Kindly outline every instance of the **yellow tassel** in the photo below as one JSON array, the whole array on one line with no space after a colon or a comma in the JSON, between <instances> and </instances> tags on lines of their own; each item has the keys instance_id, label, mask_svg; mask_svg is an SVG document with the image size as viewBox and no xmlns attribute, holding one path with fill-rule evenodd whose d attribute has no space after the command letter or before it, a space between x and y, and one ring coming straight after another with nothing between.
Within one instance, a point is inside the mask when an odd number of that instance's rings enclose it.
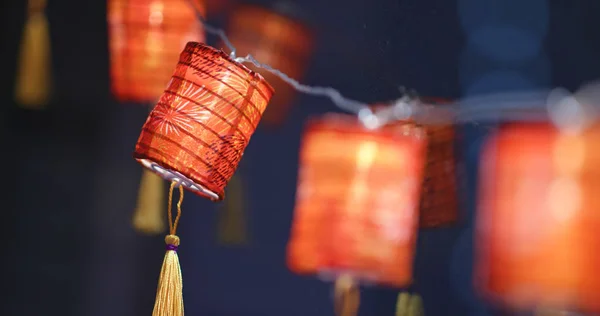
<instances>
[{"instance_id":1,"label":"yellow tassel","mask_svg":"<svg viewBox=\"0 0 600 316\"><path fill-rule=\"evenodd\" d=\"M398 296L397 302L396 305L396 316L408 316L408 312L410 299L410 295L406 292L401 292Z\"/></svg>"},{"instance_id":2,"label":"yellow tassel","mask_svg":"<svg viewBox=\"0 0 600 316\"><path fill-rule=\"evenodd\" d=\"M26 108L37 109L44 107L48 103L51 92L51 71L50 48L50 39L47 19L44 13L46 2L45 0L29 0L28 19L27 19L21 44L21 51L19 59L19 66L17 74L15 97L17 102Z\"/></svg>"},{"instance_id":3,"label":"yellow tassel","mask_svg":"<svg viewBox=\"0 0 600 316\"><path fill-rule=\"evenodd\" d=\"M424 314L424 310L422 304L422 300L420 296L414 293L411 297L408 308L408 315L411 316L423 316Z\"/></svg>"},{"instance_id":4,"label":"yellow tassel","mask_svg":"<svg viewBox=\"0 0 600 316\"><path fill-rule=\"evenodd\" d=\"M166 225L162 211L165 198L163 188L163 179L149 170L144 169L141 180L140 185L137 203L133 218L133 226L138 232L150 235L156 235L164 232L166 228Z\"/></svg>"},{"instance_id":5,"label":"yellow tassel","mask_svg":"<svg viewBox=\"0 0 600 316\"><path fill-rule=\"evenodd\" d=\"M406 292L401 292L398 296L396 307L396 316L424 316L424 311L422 305L422 300L420 296L416 294L412 295Z\"/></svg>"},{"instance_id":6,"label":"yellow tassel","mask_svg":"<svg viewBox=\"0 0 600 316\"><path fill-rule=\"evenodd\" d=\"M335 306L336 316L357 316L360 302L360 294L359 289L356 285L354 281L350 276L346 275L342 275L336 279L334 290Z\"/></svg>"},{"instance_id":7,"label":"yellow tassel","mask_svg":"<svg viewBox=\"0 0 600 316\"><path fill-rule=\"evenodd\" d=\"M232 178L228 185L227 192L228 198L223 203L223 208L218 212L219 220L218 239L221 244L230 245L246 245L248 242L248 238L245 215L244 202L244 189L243 182L240 175L236 174Z\"/></svg>"},{"instance_id":8,"label":"yellow tassel","mask_svg":"<svg viewBox=\"0 0 600 316\"><path fill-rule=\"evenodd\" d=\"M182 276L177 251L180 241L176 233L177 226L181 215L181 206L184 194L183 187L179 185L180 197L177 206L177 215L173 223L171 210L173 190L177 183L174 181L171 185L169 193L168 215L170 234L166 236L165 241L167 245L167 249L163 263L159 279L155 303L152 316L184 316L184 310Z\"/></svg>"}]
</instances>

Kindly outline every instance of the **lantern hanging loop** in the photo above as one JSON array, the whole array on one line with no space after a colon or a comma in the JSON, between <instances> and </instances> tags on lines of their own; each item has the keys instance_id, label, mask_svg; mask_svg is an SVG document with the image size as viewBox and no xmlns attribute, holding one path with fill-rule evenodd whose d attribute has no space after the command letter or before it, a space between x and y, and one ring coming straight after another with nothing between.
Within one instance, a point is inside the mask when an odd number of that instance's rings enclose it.
<instances>
[{"instance_id":1,"label":"lantern hanging loop","mask_svg":"<svg viewBox=\"0 0 600 316\"><path fill-rule=\"evenodd\" d=\"M168 202L168 217L169 229L170 235L176 235L177 228L181 215L181 208L184 196L184 190L182 185L178 181L173 181L171 184L169 193ZM178 187L180 195L177 204L177 213L173 222L172 209L172 201L173 191L175 187Z\"/></svg>"}]
</instances>

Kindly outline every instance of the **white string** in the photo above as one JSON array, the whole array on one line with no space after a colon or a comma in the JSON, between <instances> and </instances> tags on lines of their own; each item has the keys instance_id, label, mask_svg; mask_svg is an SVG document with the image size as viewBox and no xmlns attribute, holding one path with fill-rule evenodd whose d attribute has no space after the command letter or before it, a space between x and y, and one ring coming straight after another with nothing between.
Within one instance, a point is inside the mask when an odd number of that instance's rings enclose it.
<instances>
[{"instance_id":1,"label":"white string","mask_svg":"<svg viewBox=\"0 0 600 316\"><path fill-rule=\"evenodd\" d=\"M490 94L463 99L458 102L441 106L425 104L420 101L418 97L414 97L402 90L403 96L391 104L391 106L373 111L366 103L346 98L337 90L331 87L310 86L302 84L279 70L258 61L250 54L244 57L236 57L236 49L227 36L224 30L215 27L208 24L201 13L191 0L187 0L196 13L206 32L218 36L230 51L230 57L239 63L250 63L259 68L266 70L280 78L298 91L310 95L327 97L339 108L356 114L365 126L372 129L378 128L394 121L411 119L419 123L428 124L481 122L488 121L494 122L503 121L545 121L549 119L555 120L553 111L549 111L547 103L549 97L553 92L549 90Z\"/></svg>"}]
</instances>

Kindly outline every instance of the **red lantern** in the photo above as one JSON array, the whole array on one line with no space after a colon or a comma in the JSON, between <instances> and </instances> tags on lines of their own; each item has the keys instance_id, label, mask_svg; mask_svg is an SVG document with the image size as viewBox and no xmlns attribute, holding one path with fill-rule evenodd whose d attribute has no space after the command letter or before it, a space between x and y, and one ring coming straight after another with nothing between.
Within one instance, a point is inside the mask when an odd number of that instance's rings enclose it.
<instances>
[{"instance_id":1,"label":"red lantern","mask_svg":"<svg viewBox=\"0 0 600 316\"><path fill-rule=\"evenodd\" d=\"M224 196L224 188L236 169L249 140L254 132L273 92L272 87L258 74L231 59L228 55L221 51L199 43L189 42L180 57L175 71L164 93L146 121L136 147L134 157L145 166L153 170L164 178L181 182L185 187L201 196L214 200L221 200Z\"/></svg>"},{"instance_id":2,"label":"red lantern","mask_svg":"<svg viewBox=\"0 0 600 316\"><path fill-rule=\"evenodd\" d=\"M349 275L354 278L401 287L410 283L412 279L412 263L418 220L418 206L422 180L426 140L424 132L421 128L410 125L393 126L374 131L366 129L353 118L339 115L333 115L311 121L307 126L301 150L301 163L294 220L288 250L288 265L291 270L300 274L331 273L336 276Z\"/></svg>"},{"instance_id":3,"label":"red lantern","mask_svg":"<svg viewBox=\"0 0 600 316\"><path fill-rule=\"evenodd\" d=\"M489 142L484 152L482 163L481 194L477 232L477 253L476 278L479 288L490 297L517 308L530 308L538 305L570 308L593 312L600 312L600 278L596 276L600 260L597 250L600 245L600 196L599 192L600 184L600 124L579 133L568 133L546 124L512 124L502 128Z\"/></svg>"},{"instance_id":4,"label":"red lantern","mask_svg":"<svg viewBox=\"0 0 600 316\"><path fill-rule=\"evenodd\" d=\"M312 31L297 19L290 17L290 15L252 5L241 5L232 12L227 30L231 43L236 47L238 56L245 56L249 53L262 63L267 64L281 71L294 79L299 80L303 75L312 50ZM277 92L272 101L262 120L263 124L270 126L278 126L282 124L286 117L296 92L288 83L267 71L250 67L254 70L262 74L275 88Z\"/></svg>"},{"instance_id":5,"label":"red lantern","mask_svg":"<svg viewBox=\"0 0 600 316\"><path fill-rule=\"evenodd\" d=\"M120 101L127 101L153 103L162 93L172 73L173 67L177 62L179 54L188 41L194 41L203 42L205 37L200 23L197 19L194 9L189 4L187 0L108 0L109 42L111 70L111 89L116 98ZM204 2L196 2L198 11L204 12Z\"/></svg>"}]
</instances>

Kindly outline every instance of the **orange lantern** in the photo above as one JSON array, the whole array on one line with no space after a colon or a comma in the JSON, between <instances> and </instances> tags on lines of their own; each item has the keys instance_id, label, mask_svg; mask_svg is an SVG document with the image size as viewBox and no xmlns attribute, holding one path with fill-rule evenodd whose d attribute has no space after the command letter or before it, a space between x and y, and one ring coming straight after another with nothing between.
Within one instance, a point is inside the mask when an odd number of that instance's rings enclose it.
<instances>
[{"instance_id":1,"label":"orange lantern","mask_svg":"<svg viewBox=\"0 0 600 316\"><path fill-rule=\"evenodd\" d=\"M264 79L223 52L196 42L189 42L181 54L174 73L163 94L144 125L133 155L141 164L163 178L171 181L168 208L169 233L165 239L167 249L160 275L153 315L158 316L168 315L183 316L184 310L182 288L182 276L177 253L180 241L176 233L181 213L184 187L203 197L215 201L224 199L224 188L234 173L246 147L257 126L270 98L274 91ZM174 221L171 212L173 190L179 186L180 196Z\"/></svg>"},{"instance_id":2,"label":"orange lantern","mask_svg":"<svg viewBox=\"0 0 600 316\"><path fill-rule=\"evenodd\" d=\"M330 273L340 281L340 277L365 280L400 287L407 285L412 281L412 263L418 220L418 206L421 187L426 146L426 136L421 128L409 125L393 126L373 131L365 128L353 117L338 115L331 115L311 122L307 125L301 151L301 163L294 220L288 248L288 266L293 271L301 274Z\"/></svg>"},{"instance_id":3,"label":"orange lantern","mask_svg":"<svg viewBox=\"0 0 600 316\"><path fill-rule=\"evenodd\" d=\"M203 42L205 38L201 25L197 18L194 8L190 6L187 0L108 0L108 12L111 84L111 89L117 100L150 103L156 101L163 91L172 73L173 67L177 62L179 54L188 41L194 41ZM200 2L195 2L199 11L204 13L204 4Z\"/></svg>"},{"instance_id":4,"label":"orange lantern","mask_svg":"<svg viewBox=\"0 0 600 316\"><path fill-rule=\"evenodd\" d=\"M309 58L312 51L312 31L291 14L297 11L285 6L286 10L280 9L271 10L253 5L240 5L231 14L227 30L230 41L236 47L238 56L245 56L249 53L262 63L267 64L281 71L290 77L297 80L303 76ZM296 92L290 85L271 73L262 69L250 68L262 74L274 87L277 92L272 101L262 120L263 124L270 126L279 126L285 119Z\"/></svg>"},{"instance_id":5,"label":"orange lantern","mask_svg":"<svg viewBox=\"0 0 600 316\"><path fill-rule=\"evenodd\" d=\"M579 133L568 133L546 124L512 124L504 127L491 140L485 149L482 162L481 195L477 231L477 248L476 279L480 290L491 298L517 308L529 308L540 305L578 309L591 312L600 312L600 277L596 276L600 260L597 250L600 245L600 216L597 211L600 207L600 124Z\"/></svg>"},{"instance_id":6,"label":"orange lantern","mask_svg":"<svg viewBox=\"0 0 600 316\"><path fill-rule=\"evenodd\" d=\"M451 124L420 125L410 121L401 121L394 124L399 126L405 124L410 124L417 125L424 129L428 137L427 150L425 162L424 177L420 202L419 221L421 228L434 228L453 224L458 221L459 209L457 182L457 163L454 149L456 137L455 127ZM422 102L428 104L442 105L450 102L437 98L421 98ZM381 105L373 105L374 109L381 108Z\"/></svg>"},{"instance_id":7,"label":"orange lantern","mask_svg":"<svg viewBox=\"0 0 600 316\"><path fill-rule=\"evenodd\" d=\"M181 182L187 189L212 200L222 200L224 196L224 188L234 173L245 149L261 118L263 112L274 91L263 77L244 66L234 61L225 53L203 44L190 42L186 46L180 57L175 71L164 93L146 121L136 147L134 157L145 166L165 178Z\"/></svg>"}]
</instances>

